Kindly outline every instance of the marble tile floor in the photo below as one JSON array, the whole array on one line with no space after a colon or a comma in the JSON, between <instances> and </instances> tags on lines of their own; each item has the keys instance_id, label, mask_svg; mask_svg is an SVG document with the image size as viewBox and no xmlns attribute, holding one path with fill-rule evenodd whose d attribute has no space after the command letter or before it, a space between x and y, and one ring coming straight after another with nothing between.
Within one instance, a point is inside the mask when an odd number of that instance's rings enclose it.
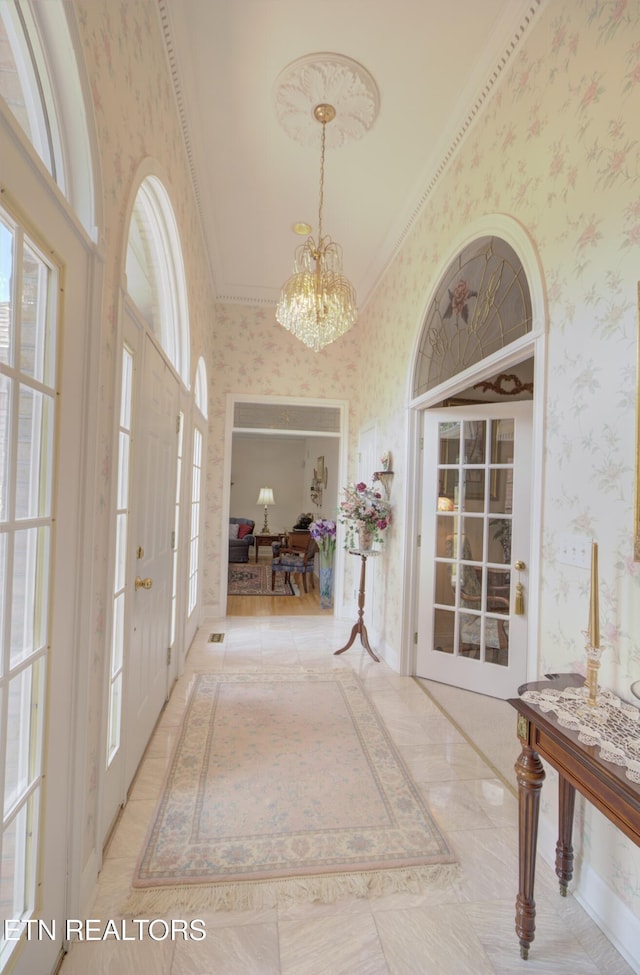
<instances>
[{"instance_id":1,"label":"marble tile floor","mask_svg":"<svg viewBox=\"0 0 640 975\"><path fill-rule=\"evenodd\" d=\"M460 877L451 885L419 894L397 893L371 899L349 899L326 905L314 903L244 912L177 911L165 917L189 921L196 916L206 924L206 939L75 942L63 962L60 975L270 975L552 975L626 975L633 971L572 897L560 898L552 869L539 859L536 879L537 931L528 962L521 961L514 929L514 906L517 882L517 806L512 768L518 744L505 745L499 726L514 732L510 707L502 702L398 676L383 663L377 664L357 645L338 658L331 652L343 644L352 624L325 617L229 617L206 620L190 649L184 674L176 685L144 757L127 804L107 849L93 905L87 916L104 920L121 918L134 865L160 790L194 672L351 667L360 675L405 760L460 861ZM208 643L210 632L224 632L223 643ZM443 711L449 705L454 713L452 722Z\"/></svg>"}]
</instances>

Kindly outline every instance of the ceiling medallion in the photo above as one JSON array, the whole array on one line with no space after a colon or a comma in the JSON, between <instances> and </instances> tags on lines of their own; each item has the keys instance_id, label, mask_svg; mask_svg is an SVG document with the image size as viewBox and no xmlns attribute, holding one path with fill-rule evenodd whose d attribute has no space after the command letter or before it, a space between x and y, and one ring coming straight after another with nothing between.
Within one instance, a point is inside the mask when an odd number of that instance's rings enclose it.
<instances>
[{"instance_id":1,"label":"ceiling medallion","mask_svg":"<svg viewBox=\"0 0 640 975\"><path fill-rule=\"evenodd\" d=\"M326 148L339 148L346 142L360 138L370 129L378 115L380 100L378 88L371 74L357 61L337 53L312 53L304 56L290 63L278 76L275 82L273 94L276 115L281 126L290 137L303 146L317 147L318 139L317 119L314 115L315 106L327 102L336 109L336 117L326 134Z\"/></svg>"}]
</instances>

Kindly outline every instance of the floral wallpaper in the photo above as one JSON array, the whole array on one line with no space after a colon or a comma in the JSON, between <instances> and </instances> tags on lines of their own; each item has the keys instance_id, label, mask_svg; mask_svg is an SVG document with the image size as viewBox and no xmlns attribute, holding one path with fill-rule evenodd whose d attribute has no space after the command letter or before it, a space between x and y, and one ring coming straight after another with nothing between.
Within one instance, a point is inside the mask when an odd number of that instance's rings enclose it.
<instances>
[{"instance_id":1,"label":"floral wallpaper","mask_svg":"<svg viewBox=\"0 0 640 975\"><path fill-rule=\"evenodd\" d=\"M376 423L378 443L394 455L394 522L388 534L383 597L377 602L375 623L388 647L398 645L402 622L407 412L414 353L422 326L421 317L437 271L466 226L489 215L507 215L527 230L538 254L546 299L547 347L544 438L542 567L539 672L575 669L582 664L582 635L587 616L589 574L558 562L558 534L565 531L594 536L600 548L603 684L624 695L640 673L640 564L632 562L637 338L636 288L640 273L640 145L637 138L640 95L640 5L637 0L567 0L545 3L521 49L511 59L496 90L450 158L398 254L352 330L323 352L314 355L276 324L272 310L214 304L207 266L198 248L198 221L154 0L75 0L97 123L104 202L105 295L101 321L102 355L100 402L101 491L96 510L94 676L89 696L91 757L88 769L84 846L87 856L94 842L100 736L95 716L99 714L109 587L106 572L109 497L115 468L112 454L118 294L125 241L125 218L138 168L145 158L156 159L171 199L183 243L190 310L192 368L203 353L210 387L205 516L204 605L219 602L219 564L225 539L221 518L226 393L282 394L295 373L297 396L349 399L349 451L353 476L359 431ZM640 917L640 851L585 806L576 842L590 867ZM554 807L546 795L545 806L553 820Z\"/></svg>"},{"instance_id":2,"label":"floral wallpaper","mask_svg":"<svg viewBox=\"0 0 640 975\"><path fill-rule=\"evenodd\" d=\"M104 261L104 293L101 326L101 373L99 393L99 494L96 505L93 626L92 679L87 701L89 757L86 773L87 793L83 848L87 858L97 842L97 787L102 756L99 721L102 708L105 638L111 599L107 565L109 545L111 491L118 462L112 452L116 413L114 407L116 374L119 367L118 318L119 291L126 251L127 216L139 184L138 171L144 162L162 180L171 200L181 238L187 279L191 337L191 372L193 385L198 357L203 351L210 310L214 299L206 261L198 244L200 232L173 91L168 72L156 0L77 0L75 8L92 95L100 159L104 220L100 235Z\"/></svg>"}]
</instances>

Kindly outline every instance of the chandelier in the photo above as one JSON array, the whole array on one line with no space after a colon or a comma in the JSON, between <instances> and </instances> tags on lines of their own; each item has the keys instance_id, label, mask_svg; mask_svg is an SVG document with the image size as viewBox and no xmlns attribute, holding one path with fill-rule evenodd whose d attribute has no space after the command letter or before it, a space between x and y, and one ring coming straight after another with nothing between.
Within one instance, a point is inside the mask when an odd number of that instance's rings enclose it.
<instances>
[{"instance_id":1,"label":"chandelier","mask_svg":"<svg viewBox=\"0 0 640 975\"><path fill-rule=\"evenodd\" d=\"M322 125L319 207L318 216L318 242L309 236L305 242L296 248L294 260L294 272L282 288L276 311L276 320L312 350L319 351L350 329L357 319L356 291L342 272L342 248L328 236L322 235L322 219L324 196L324 176L326 125L336 117L335 107L326 103L315 105L313 115Z\"/></svg>"}]
</instances>

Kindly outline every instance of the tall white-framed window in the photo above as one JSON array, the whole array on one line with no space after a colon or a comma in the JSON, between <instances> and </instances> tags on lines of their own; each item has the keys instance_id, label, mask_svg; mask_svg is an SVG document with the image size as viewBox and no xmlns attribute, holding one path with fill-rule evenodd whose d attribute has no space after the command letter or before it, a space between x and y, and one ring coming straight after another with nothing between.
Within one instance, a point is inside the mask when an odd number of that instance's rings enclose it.
<instances>
[{"instance_id":1,"label":"tall white-framed window","mask_svg":"<svg viewBox=\"0 0 640 975\"><path fill-rule=\"evenodd\" d=\"M186 615L191 616L197 604L198 592L198 579L201 503L202 446L203 440L201 431L195 426L193 436L192 475L191 508L189 550L188 606Z\"/></svg>"},{"instance_id":2,"label":"tall white-framed window","mask_svg":"<svg viewBox=\"0 0 640 975\"><path fill-rule=\"evenodd\" d=\"M174 526L172 538L173 559L172 578L172 592L170 638L170 648L174 647L176 636L178 600L178 562L180 531L182 471L183 463L183 441L184 415L181 410L178 417L178 437L175 503Z\"/></svg>"},{"instance_id":3,"label":"tall white-framed window","mask_svg":"<svg viewBox=\"0 0 640 975\"><path fill-rule=\"evenodd\" d=\"M57 310L55 301L57 273L22 226L0 208L0 809L2 813L0 836L0 914L25 923L35 910L39 868L39 820L43 796L43 731L47 716L46 688L50 632L50 586L53 537L54 432L56 417L56 390ZM16 941L0 941L0 972L5 970Z\"/></svg>"},{"instance_id":4,"label":"tall white-framed window","mask_svg":"<svg viewBox=\"0 0 640 975\"><path fill-rule=\"evenodd\" d=\"M125 345L122 350L120 407L118 435L118 462L116 504L116 546L114 571L109 682L108 726L107 739L107 767L112 761L120 747L121 735L126 594L126 576L129 528L131 449L134 356L130 349Z\"/></svg>"}]
</instances>

